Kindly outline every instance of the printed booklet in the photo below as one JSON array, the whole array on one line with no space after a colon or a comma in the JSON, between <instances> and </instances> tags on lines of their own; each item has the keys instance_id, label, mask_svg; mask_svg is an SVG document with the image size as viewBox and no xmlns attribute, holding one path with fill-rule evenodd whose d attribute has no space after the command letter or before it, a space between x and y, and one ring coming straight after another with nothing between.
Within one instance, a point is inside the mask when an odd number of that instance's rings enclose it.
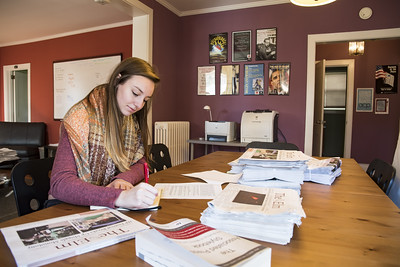
<instances>
[{"instance_id":1,"label":"printed booklet","mask_svg":"<svg viewBox=\"0 0 400 267\"><path fill-rule=\"evenodd\" d=\"M148 224L154 228L138 233L135 240L136 244L136 255L153 266L194 266L199 267L222 266L255 266L259 267L271 265L271 248L265 247L255 242L209 227L205 225L186 218L180 219L167 224L159 224L149 221L150 215L147 219Z\"/></svg>"}]
</instances>

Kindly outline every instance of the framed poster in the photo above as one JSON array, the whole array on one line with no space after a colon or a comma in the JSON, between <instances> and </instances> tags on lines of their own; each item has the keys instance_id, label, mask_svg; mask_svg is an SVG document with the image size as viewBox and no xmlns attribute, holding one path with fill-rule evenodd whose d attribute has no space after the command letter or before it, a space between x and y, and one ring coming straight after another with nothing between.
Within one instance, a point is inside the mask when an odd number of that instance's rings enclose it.
<instances>
[{"instance_id":1,"label":"framed poster","mask_svg":"<svg viewBox=\"0 0 400 267\"><path fill-rule=\"evenodd\" d=\"M257 29L256 32L256 60L276 60L277 40L277 28L268 28L266 29Z\"/></svg>"},{"instance_id":2,"label":"framed poster","mask_svg":"<svg viewBox=\"0 0 400 267\"><path fill-rule=\"evenodd\" d=\"M221 66L220 79L220 95L238 95L239 93L239 73L240 67L239 63L234 65L223 65Z\"/></svg>"},{"instance_id":3,"label":"framed poster","mask_svg":"<svg viewBox=\"0 0 400 267\"><path fill-rule=\"evenodd\" d=\"M357 88L356 112L372 112L373 110L373 88Z\"/></svg>"},{"instance_id":4,"label":"framed poster","mask_svg":"<svg viewBox=\"0 0 400 267\"><path fill-rule=\"evenodd\" d=\"M228 33L218 33L216 34L210 34L209 37L209 63L211 64L222 63L226 63L228 59Z\"/></svg>"},{"instance_id":5,"label":"framed poster","mask_svg":"<svg viewBox=\"0 0 400 267\"><path fill-rule=\"evenodd\" d=\"M375 73L376 85L376 93L379 94L390 94L397 93L397 89L398 85L397 86L398 78L398 65L378 65L377 64Z\"/></svg>"},{"instance_id":6,"label":"framed poster","mask_svg":"<svg viewBox=\"0 0 400 267\"><path fill-rule=\"evenodd\" d=\"M198 95L215 95L215 66L199 66L198 69Z\"/></svg>"},{"instance_id":7,"label":"framed poster","mask_svg":"<svg viewBox=\"0 0 400 267\"><path fill-rule=\"evenodd\" d=\"M376 98L375 101L375 114L389 114L389 99L387 98Z\"/></svg>"},{"instance_id":8,"label":"framed poster","mask_svg":"<svg viewBox=\"0 0 400 267\"><path fill-rule=\"evenodd\" d=\"M290 63L271 63L269 64L268 73L269 80L268 85L268 94L271 95L289 95L290 81Z\"/></svg>"},{"instance_id":9,"label":"framed poster","mask_svg":"<svg viewBox=\"0 0 400 267\"><path fill-rule=\"evenodd\" d=\"M244 95L264 95L264 64L245 64L244 81Z\"/></svg>"},{"instance_id":10,"label":"framed poster","mask_svg":"<svg viewBox=\"0 0 400 267\"><path fill-rule=\"evenodd\" d=\"M232 32L232 62L249 61L251 61L251 32L249 29L248 31L244 31Z\"/></svg>"}]
</instances>

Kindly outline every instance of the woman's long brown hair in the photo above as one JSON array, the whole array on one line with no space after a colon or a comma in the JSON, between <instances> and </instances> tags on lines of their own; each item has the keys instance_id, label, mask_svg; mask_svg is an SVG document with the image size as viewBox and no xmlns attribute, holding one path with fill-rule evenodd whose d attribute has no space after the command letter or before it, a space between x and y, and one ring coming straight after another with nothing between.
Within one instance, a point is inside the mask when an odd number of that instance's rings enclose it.
<instances>
[{"instance_id":1,"label":"woman's long brown hair","mask_svg":"<svg viewBox=\"0 0 400 267\"><path fill-rule=\"evenodd\" d=\"M105 147L113 161L121 172L128 170L130 167L124 146L124 137L123 133L124 127L124 116L119 109L116 97L118 86L123 84L134 75L138 75L148 78L156 84L160 81L160 79L150 64L139 58L132 57L124 60L116 67L111 76L106 89L107 95L105 119L105 127L106 131L105 138ZM140 134L145 150L145 156L148 160L149 156L148 142L150 135L147 120L147 115L151 105L151 100L146 101L144 107L139 111L133 114L137 118L141 132Z\"/></svg>"}]
</instances>

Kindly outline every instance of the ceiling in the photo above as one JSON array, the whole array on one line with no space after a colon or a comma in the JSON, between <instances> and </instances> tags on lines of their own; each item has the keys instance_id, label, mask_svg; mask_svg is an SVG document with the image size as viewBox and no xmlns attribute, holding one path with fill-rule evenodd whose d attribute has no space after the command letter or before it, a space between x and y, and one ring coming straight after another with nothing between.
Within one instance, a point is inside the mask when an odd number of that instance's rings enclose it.
<instances>
[{"instance_id":1,"label":"ceiling","mask_svg":"<svg viewBox=\"0 0 400 267\"><path fill-rule=\"evenodd\" d=\"M0 47L25 43L59 37L82 32L126 25L132 23L132 8L126 8L126 2L139 2L136 0L102 0L110 3L101 5L95 2L101 0L0 0ZM155 0L179 16L184 16L230 10L261 6L288 3L290 0Z\"/></svg>"}]
</instances>

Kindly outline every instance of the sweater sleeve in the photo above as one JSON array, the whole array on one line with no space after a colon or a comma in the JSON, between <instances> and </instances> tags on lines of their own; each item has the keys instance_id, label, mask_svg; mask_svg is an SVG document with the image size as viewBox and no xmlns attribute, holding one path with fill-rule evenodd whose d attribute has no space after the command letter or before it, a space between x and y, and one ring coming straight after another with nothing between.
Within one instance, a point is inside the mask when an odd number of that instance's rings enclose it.
<instances>
[{"instance_id":1,"label":"sweater sleeve","mask_svg":"<svg viewBox=\"0 0 400 267\"><path fill-rule=\"evenodd\" d=\"M122 179L129 182L133 185L135 185L142 181L144 178L144 164L146 161L144 157L132 165L130 166L130 170L120 173L113 178L112 180L118 179Z\"/></svg>"},{"instance_id":2,"label":"sweater sleeve","mask_svg":"<svg viewBox=\"0 0 400 267\"><path fill-rule=\"evenodd\" d=\"M61 125L61 136L57 150L52 170L50 182L50 189L49 194L55 198L65 202L77 205L90 206L90 205L105 206L115 208L115 201L123 190L114 188L94 185L81 180L78 176L75 160L73 154L66 130ZM138 168L137 165L134 169Z\"/></svg>"}]
</instances>

